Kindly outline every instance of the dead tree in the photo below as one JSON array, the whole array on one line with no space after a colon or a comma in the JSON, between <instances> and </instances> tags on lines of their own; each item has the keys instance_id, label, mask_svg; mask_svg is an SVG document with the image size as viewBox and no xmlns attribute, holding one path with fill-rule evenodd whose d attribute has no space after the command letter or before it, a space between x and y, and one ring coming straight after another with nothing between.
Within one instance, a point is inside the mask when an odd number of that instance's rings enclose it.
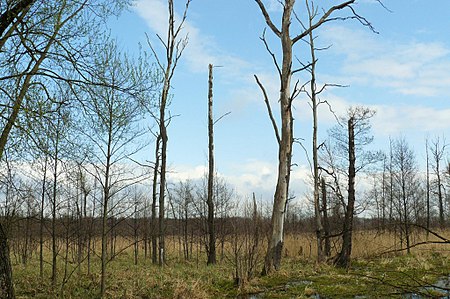
<instances>
[{"instance_id":1,"label":"dead tree","mask_svg":"<svg viewBox=\"0 0 450 299\"><path fill-rule=\"evenodd\" d=\"M445 154L447 145L444 138L441 140L438 136L436 139L432 141L432 144L430 148L433 160L433 169L435 177L435 183L434 181L435 189L434 193L437 195L438 202L439 222L440 227L443 228L445 223L444 198L442 174L443 172L441 166L441 164Z\"/></svg>"},{"instance_id":2,"label":"dead tree","mask_svg":"<svg viewBox=\"0 0 450 299\"><path fill-rule=\"evenodd\" d=\"M278 169L277 182L274 197L271 221L271 235L269 241L268 248L262 273L266 274L274 270L279 269L281 262L281 256L283 245L283 237L284 217L289 190L293 141L294 141L292 107L293 101L299 92L298 81L294 87L291 91L291 82L293 74L305 69L305 65L297 69L293 68L293 48L296 43L301 40L308 37L311 31L315 30L326 22L338 19L348 19L339 17L335 18L330 16L336 11L348 8L351 10L352 14L351 18L357 19L364 24L370 26L366 20L356 14L352 6L356 0L345 1L326 10L323 10L323 14L316 20L308 26L304 26L294 12L294 8L295 0L291 0L279 1L283 8L280 28L275 25L262 0L255 0L269 28L280 40L282 52L281 65L279 63L276 56L270 49L264 34L261 39L272 58L278 73L280 84L279 100L280 108L281 129L279 129L277 122L274 118L267 93L263 85L255 74L256 81L262 91L268 112L275 134L278 145ZM301 23L302 32L297 35L291 36L291 24L293 16Z\"/></svg>"},{"instance_id":3,"label":"dead tree","mask_svg":"<svg viewBox=\"0 0 450 299\"><path fill-rule=\"evenodd\" d=\"M166 181L167 155L167 149L168 139L167 128L170 122L171 118L170 114L166 116L167 109L169 104L169 93L173 76L178 62L187 44L188 40L187 36L180 38L180 34L186 19L188 10L191 0L187 0L182 18L178 24L175 24L174 0L168 0L168 9L169 15L167 36L165 41L161 36L157 35L162 44L165 49L164 63L158 56L149 39L148 40L148 45L156 58L158 67L163 74L163 86L159 101L159 114L153 116L157 123L159 131L157 134L157 140L156 144L155 159L160 160L154 164L159 164L159 170L154 170L154 175L159 175L159 208L158 213L159 217L158 226L158 249L159 265L163 266L165 262L165 203ZM153 178L153 183L157 182L157 178Z\"/></svg>"},{"instance_id":4,"label":"dead tree","mask_svg":"<svg viewBox=\"0 0 450 299\"><path fill-rule=\"evenodd\" d=\"M208 213L207 224L208 228L208 241L207 264L216 264L216 247L214 209L214 200L213 196L214 186L214 138L213 102L213 65L209 63L209 78L208 83L209 87L208 92L208 122L209 156L208 183L207 199Z\"/></svg>"}]
</instances>

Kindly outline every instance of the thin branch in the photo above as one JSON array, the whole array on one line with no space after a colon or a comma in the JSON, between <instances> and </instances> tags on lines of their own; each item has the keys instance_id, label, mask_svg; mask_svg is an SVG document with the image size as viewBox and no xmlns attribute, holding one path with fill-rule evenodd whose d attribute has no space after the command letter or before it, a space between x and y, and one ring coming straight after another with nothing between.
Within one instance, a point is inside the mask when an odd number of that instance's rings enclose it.
<instances>
[{"instance_id":1,"label":"thin branch","mask_svg":"<svg viewBox=\"0 0 450 299\"><path fill-rule=\"evenodd\" d=\"M327 11L324 14L318 21L300 34L293 38L292 41L293 44L307 36L313 31L326 22L329 21L329 17L334 11L343 9L347 7L350 7L354 13L354 11L350 5L354 3L356 0L350 0L345 2L338 5L336 5L332 7ZM259 1L261 0L257 0L255 1Z\"/></svg>"},{"instance_id":2,"label":"thin branch","mask_svg":"<svg viewBox=\"0 0 450 299\"><path fill-rule=\"evenodd\" d=\"M254 76L256 81L258 85L262 91L264 97L264 101L266 105L270 119L272 123L273 128L275 133L278 144L282 143L281 142L281 139L279 133L278 127L274 117L272 111L267 93L264 87L255 74Z\"/></svg>"},{"instance_id":3,"label":"thin branch","mask_svg":"<svg viewBox=\"0 0 450 299\"><path fill-rule=\"evenodd\" d=\"M229 115L230 113L231 115L231 111L230 111L226 113L221 116L213 122L213 126L214 125L218 122L223 118Z\"/></svg>"},{"instance_id":4,"label":"thin branch","mask_svg":"<svg viewBox=\"0 0 450 299\"><path fill-rule=\"evenodd\" d=\"M255 0L258 5L259 6L267 24L272 31L279 37L281 37L281 32L273 23L264 5L261 0Z\"/></svg>"},{"instance_id":5,"label":"thin branch","mask_svg":"<svg viewBox=\"0 0 450 299\"><path fill-rule=\"evenodd\" d=\"M266 29L264 29L263 32L262 37L260 37L264 44L266 49L271 56L274 63L276 67L280 78L282 77L282 72L280 67L278 63L275 55L270 49L266 39L265 36Z\"/></svg>"}]
</instances>

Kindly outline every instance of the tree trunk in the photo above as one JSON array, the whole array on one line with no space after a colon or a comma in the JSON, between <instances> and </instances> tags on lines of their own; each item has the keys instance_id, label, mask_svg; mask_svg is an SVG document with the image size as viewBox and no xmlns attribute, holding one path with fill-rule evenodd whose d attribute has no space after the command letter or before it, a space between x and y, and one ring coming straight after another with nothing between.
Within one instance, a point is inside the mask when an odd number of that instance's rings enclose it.
<instances>
[{"instance_id":1,"label":"tree trunk","mask_svg":"<svg viewBox=\"0 0 450 299\"><path fill-rule=\"evenodd\" d=\"M351 253L352 247L352 238L353 220L355 200L355 179L356 175L355 164L356 161L355 152L354 118L352 116L348 121L348 152L349 158L348 181L348 198L347 209L345 215L343 231L342 243L342 247L340 252L336 258L335 263L336 266L344 268L349 268L350 264Z\"/></svg>"},{"instance_id":2,"label":"tree trunk","mask_svg":"<svg viewBox=\"0 0 450 299\"><path fill-rule=\"evenodd\" d=\"M313 169L314 191L313 195L314 197L314 207L316 227L317 249L317 258L318 262L324 261L323 242L324 234L324 230L321 217L320 198L319 190L320 186L319 178L318 157L318 147L317 143L318 125L318 109L316 85L316 75L315 77L316 61L314 43L313 33L312 30L309 34L309 42L311 57L311 69L310 71L311 75L310 88L311 92L310 96L313 113ZM309 25L312 26L312 16L309 16L310 21Z\"/></svg>"},{"instance_id":3,"label":"tree trunk","mask_svg":"<svg viewBox=\"0 0 450 299\"><path fill-rule=\"evenodd\" d=\"M321 179L322 195L322 205L324 229L323 233L324 243L324 253L325 257L329 257L331 254L330 226L328 216L328 212L327 193L326 186L324 178Z\"/></svg>"},{"instance_id":4,"label":"tree trunk","mask_svg":"<svg viewBox=\"0 0 450 299\"><path fill-rule=\"evenodd\" d=\"M7 242L7 237L4 231L1 222L0 224L0 298L11 299L15 298L12 276L11 264L10 263L9 248Z\"/></svg>"},{"instance_id":5,"label":"tree trunk","mask_svg":"<svg viewBox=\"0 0 450 299\"><path fill-rule=\"evenodd\" d=\"M51 275L52 286L55 287L57 278L57 248L56 243L57 239L56 232L56 225L57 191L58 166L59 152L60 125L61 118L59 114L58 117L56 130L54 159L53 187L52 196L52 223L51 227L52 239L52 277Z\"/></svg>"},{"instance_id":6,"label":"tree trunk","mask_svg":"<svg viewBox=\"0 0 450 299\"><path fill-rule=\"evenodd\" d=\"M214 180L214 143L213 139L214 135L213 130L214 125L213 116L213 65L209 63L209 75L208 106L208 126L209 148L209 161L208 184L207 199L208 213L208 217L207 221L208 225L208 237L209 237L207 257L207 264L216 264L216 245L214 215L214 200L213 196Z\"/></svg>"},{"instance_id":7,"label":"tree trunk","mask_svg":"<svg viewBox=\"0 0 450 299\"><path fill-rule=\"evenodd\" d=\"M158 183L159 166L160 158L160 136L158 135L156 139L155 158L155 162L153 176L152 195L151 218L151 223L152 229L151 227L152 259L152 263L157 265L157 260L158 256L157 251L157 236L156 213L157 196L158 188L157 190Z\"/></svg>"},{"instance_id":8,"label":"tree trunk","mask_svg":"<svg viewBox=\"0 0 450 299\"><path fill-rule=\"evenodd\" d=\"M41 64L47 56L48 51L55 41L55 38L61 27L56 27L55 31L50 38L44 49L30 71L26 76L19 93L12 106L12 110L0 135L0 162L2 159L7 142L7 141L12 128L19 114L23 100L24 99L32 78L39 68ZM6 291L5 294L6 298L13 298L14 296L12 278L12 271L10 266L8 242L4 233L0 233L0 257L6 259L1 261L3 265L0 269L0 277L5 280L0 282L3 287L4 285ZM1 20L3 28L0 29L4 31L9 24L7 19L11 17L5 15L5 21ZM20 10L23 11L32 4L25 0L19 3L17 7L19 7L20 3L25 4L25 8ZM3 40L2 45L4 44L5 40ZM9 278L12 281L7 281ZM2 272L4 271L10 271L8 272Z\"/></svg>"},{"instance_id":9,"label":"tree trunk","mask_svg":"<svg viewBox=\"0 0 450 299\"><path fill-rule=\"evenodd\" d=\"M43 266L44 260L43 256L44 244L44 228L45 224L44 213L45 204L46 184L47 168L48 160L48 154L46 153L45 152L44 172L43 174L42 189L40 207L40 214L39 235L39 270L41 280L43 277Z\"/></svg>"},{"instance_id":10,"label":"tree trunk","mask_svg":"<svg viewBox=\"0 0 450 299\"><path fill-rule=\"evenodd\" d=\"M105 168L105 172L103 190L102 225L102 237L101 260L101 285L100 294L102 298L104 297L106 288L106 278L107 256L107 250L108 216L108 206L110 202L110 173L112 153L112 142L113 138L112 134L113 126L113 114L111 106L109 109L109 114L108 118L109 122L108 127L108 138L106 155Z\"/></svg>"},{"instance_id":11,"label":"tree trunk","mask_svg":"<svg viewBox=\"0 0 450 299\"><path fill-rule=\"evenodd\" d=\"M437 182L438 194L439 214L439 224L441 228L444 228L445 221L444 212L444 202L442 189L442 185L440 169L440 161L437 160L436 163L436 174Z\"/></svg>"},{"instance_id":12,"label":"tree trunk","mask_svg":"<svg viewBox=\"0 0 450 299\"><path fill-rule=\"evenodd\" d=\"M283 14L281 39L283 55L280 92L281 124L282 122L278 159L278 175L274 198L273 208L271 222L271 236L265 259L263 274L269 273L273 270L278 270L280 266L281 262L283 243L284 217L287 200L289 182L291 166L291 161L293 137L293 125L292 110L290 92L290 86L292 74L291 65L292 67L292 43L289 32L291 14L293 9L294 1L287 1Z\"/></svg>"},{"instance_id":13,"label":"tree trunk","mask_svg":"<svg viewBox=\"0 0 450 299\"><path fill-rule=\"evenodd\" d=\"M168 139L167 134L167 130L165 122L165 111L166 103L168 95L168 90L169 86L167 86L163 92L161 107L160 112L160 125L161 147L161 163L160 174L159 197L159 227L158 225L159 249L158 253L159 261L159 266L163 266L165 262L165 193L167 158L167 145Z\"/></svg>"}]
</instances>

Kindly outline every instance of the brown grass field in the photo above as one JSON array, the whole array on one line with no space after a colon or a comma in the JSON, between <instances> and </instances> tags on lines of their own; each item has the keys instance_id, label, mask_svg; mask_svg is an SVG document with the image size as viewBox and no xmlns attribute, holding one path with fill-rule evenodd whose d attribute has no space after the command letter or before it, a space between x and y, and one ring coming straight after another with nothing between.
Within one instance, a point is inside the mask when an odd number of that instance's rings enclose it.
<instances>
[{"instance_id":1,"label":"brown grass field","mask_svg":"<svg viewBox=\"0 0 450 299\"><path fill-rule=\"evenodd\" d=\"M241 268L246 264L245 246L242 247L237 259L231 243L226 243L223 254L218 247L218 265L206 266L206 254L204 248L198 244L193 244L192 258L188 261L184 260L177 236L168 236L166 243L168 254L167 264L162 268L151 264L151 260L143 258L143 248L139 248L138 264L134 265L134 252L129 240L122 238L117 240L116 251L125 249L108 264L108 269L106 298L253 298L244 294L254 293L265 294L258 298L306 298L318 294L325 298L352 298L362 295L372 298L395 298L399 294L410 292L420 292L421 286L432 283L441 277L450 275L450 244L430 244L414 247L410 256L403 251L394 252L401 245L393 233L378 233L374 231L361 231L354 234L352 268L348 271L337 269L327 263L317 264L315 255L316 249L314 234L286 235L282 268L275 273L265 277L259 277L266 242L261 243L256 253L254 277L239 286L235 286L236 259ZM25 266L13 255L12 259L17 298L99 298L100 266L100 244L98 240L92 262L91 274L87 272L87 265L85 259L79 266L69 254L68 261L64 259L65 254L62 247L58 259L58 279L56 285L52 286L50 281L51 271L49 245L45 254L44 277L39 277L38 251L34 253ZM413 244L427 240L427 234L416 232L413 237ZM450 236L450 230L438 232L443 236ZM439 241L436 237L429 235L427 241Z\"/></svg>"}]
</instances>

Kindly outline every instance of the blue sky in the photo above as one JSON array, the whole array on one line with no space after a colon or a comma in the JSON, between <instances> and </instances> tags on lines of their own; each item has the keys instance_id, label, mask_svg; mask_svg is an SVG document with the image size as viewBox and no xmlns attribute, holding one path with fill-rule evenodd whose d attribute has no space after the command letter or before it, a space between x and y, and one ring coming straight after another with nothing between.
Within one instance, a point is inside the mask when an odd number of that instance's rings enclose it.
<instances>
[{"instance_id":1,"label":"blue sky","mask_svg":"<svg viewBox=\"0 0 450 299\"><path fill-rule=\"evenodd\" d=\"M268 89L275 110L278 86L276 74L271 59L259 38L266 24L254 0L192 0L184 32L189 34L189 42L173 80L173 92L172 114L180 115L170 125L168 159L174 180L190 178L195 179L203 176L207 162L207 72L209 62L221 67L214 70L214 97L216 118L227 112L232 112L215 126L216 168L242 195L255 191L261 197L271 197L276 180L277 149L274 134L260 93L252 74L257 74ZM403 135L416 151L420 163L424 158L424 140L427 135L431 137L447 135L450 131L450 0L428 0L383 0L391 13L372 0L360 0L355 7L358 12L369 20L379 33L375 34L355 21L329 23L316 32L318 45L332 47L318 54L318 79L320 83L338 83L349 87L329 89L322 97L330 102L337 113L342 115L349 105L363 104L378 110L373 120L374 148L387 149L389 136L395 138ZM167 12L165 0L139 0L131 10L112 22L112 31L125 51L137 51L139 42L146 48L145 32L159 51L160 49L155 33L165 35ZM297 98L295 105L295 136L305 139L304 146L310 150L311 126L311 114L305 98ZM305 182L309 169L302 147L296 146L293 161L299 165L293 169L292 188L300 198L305 189ZM324 139L327 128L334 125L334 116L324 108L320 112L320 134ZM275 20L279 20L280 8L276 0L265 0L266 4ZM310 56L302 46L296 48L296 56L306 62ZM279 53L279 43L268 30L267 36L273 50ZM183 0L175 0L177 13L181 14L184 7ZM304 1L297 1L297 11L302 14ZM341 1L316 1L317 4L335 4ZM298 24L293 22L292 32L297 32ZM299 80L304 81L306 77L300 75ZM151 150L146 159L152 159Z\"/></svg>"}]
</instances>

